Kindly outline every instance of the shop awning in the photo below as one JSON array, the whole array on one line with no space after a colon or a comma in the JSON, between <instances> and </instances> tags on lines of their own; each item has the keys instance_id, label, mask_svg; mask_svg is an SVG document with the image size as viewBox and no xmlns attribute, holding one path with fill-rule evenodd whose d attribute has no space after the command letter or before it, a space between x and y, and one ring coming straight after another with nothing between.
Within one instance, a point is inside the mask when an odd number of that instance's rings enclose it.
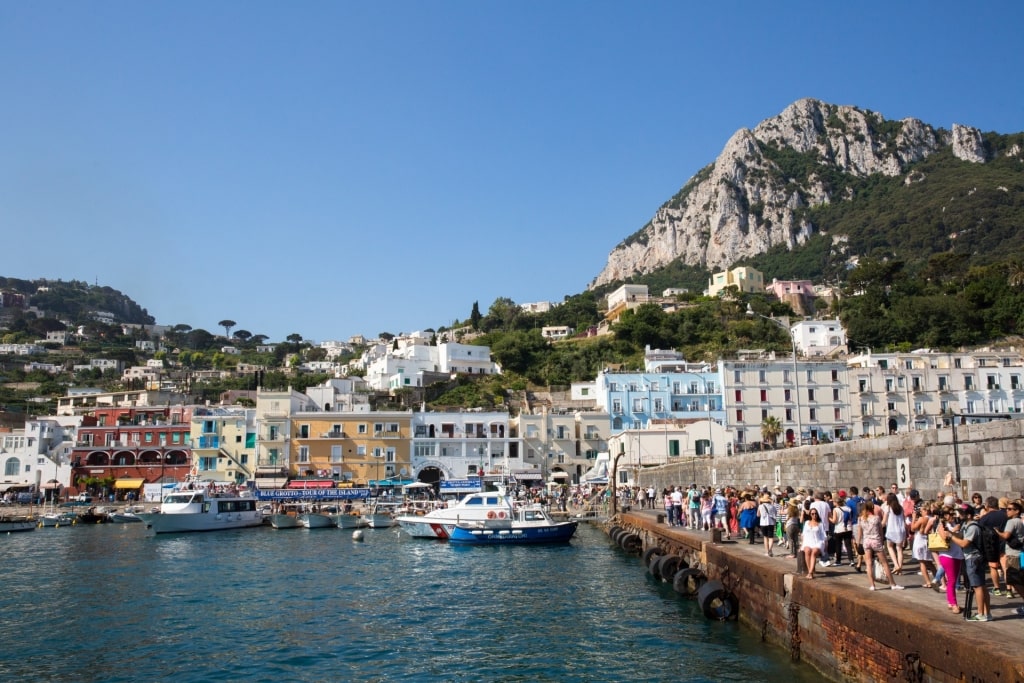
<instances>
[{"instance_id":1,"label":"shop awning","mask_svg":"<svg viewBox=\"0 0 1024 683\"><path fill-rule=\"evenodd\" d=\"M138 489L144 484L145 480L141 478L133 478L131 479L120 479L115 481L114 488L117 489Z\"/></svg>"},{"instance_id":2,"label":"shop awning","mask_svg":"<svg viewBox=\"0 0 1024 683\"><path fill-rule=\"evenodd\" d=\"M511 476L518 480L542 480L543 478L542 474L539 471L535 472L529 471L531 472L515 472Z\"/></svg>"},{"instance_id":3,"label":"shop awning","mask_svg":"<svg viewBox=\"0 0 1024 683\"><path fill-rule=\"evenodd\" d=\"M334 480L294 480L287 483L287 488L292 489L306 489L329 488L334 488Z\"/></svg>"}]
</instances>

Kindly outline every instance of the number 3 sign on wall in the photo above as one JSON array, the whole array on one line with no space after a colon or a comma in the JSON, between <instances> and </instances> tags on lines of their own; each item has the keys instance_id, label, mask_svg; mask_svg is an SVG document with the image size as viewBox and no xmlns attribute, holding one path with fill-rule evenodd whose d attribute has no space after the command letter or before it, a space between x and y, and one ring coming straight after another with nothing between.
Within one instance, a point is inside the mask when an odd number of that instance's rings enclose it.
<instances>
[{"instance_id":1,"label":"number 3 sign on wall","mask_svg":"<svg viewBox=\"0 0 1024 683\"><path fill-rule=\"evenodd\" d=\"M910 466L910 458L898 458L896 461L896 482L901 490L907 488L911 485Z\"/></svg>"}]
</instances>

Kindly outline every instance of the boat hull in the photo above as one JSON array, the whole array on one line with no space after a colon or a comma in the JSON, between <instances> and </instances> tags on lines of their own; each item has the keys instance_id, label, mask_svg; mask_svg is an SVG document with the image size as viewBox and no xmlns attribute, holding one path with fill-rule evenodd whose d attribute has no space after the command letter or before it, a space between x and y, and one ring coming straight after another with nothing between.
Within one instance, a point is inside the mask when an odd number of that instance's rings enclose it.
<instances>
[{"instance_id":1,"label":"boat hull","mask_svg":"<svg viewBox=\"0 0 1024 683\"><path fill-rule=\"evenodd\" d=\"M368 526L367 522L360 515L350 514L341 514L335 517L335 523L338 528L345 529L354 529L363 528Z\"/></svg>"},{"instance_id":2,"label":"boat hull","mask_svg":"<svg viewBox=\"0 0 1024 683\"><path fill-rule=\"evenodd\" d=\"M281 513L277 513L270 515L270 523L273 528L278 529L284 529L299 528L301 525L298 516Z\"/></svg>"},{"instance_id":3,"label":"boat hull","mask_svg":"<svg viewBox=\"0 0 1024 683\"><path fill-rule=\"evenodd\" d=\"M571 541L579 522L560 522L549 525L537 526L522 526L514 524L455 525L450 532L449 542L454 544L475 545L520 545L565 543Z\"/></svg>"},{"instance_id":4,"label":"boat hull","mask_svg":"<svg viewBox=\"0 0 1024 683\"><path fill-rule=\"evenodd\" d=\"M328 515L317 513L305 513L299 516L299 522L301 526L308 529L329 528L336 526L334 519Z\"/></svg>"},{"instance_id":5,"label":"boat hull","mask_svg":"<svg viewBox=\"0 0 1024 683\"><path fill-rule=\"evenodd\" d=\"M138 515L149 529L158 534L167 533L200 532L252 527L259 526L263 524L262 515L259 511L246 511L248 512L223 513L215 515L200 513L188 514L142 513Z\"/></svg>"},{"instance_id":6,"label":"boat hull","mask_svg":"<svg viewBox=\"0 0 1024 683\"><path fill-rule=\"evenodd\" d=\"M32 531L36 529L38 525L37 520L30 518L0 518L0 534L25 531Z\"/></svg>"}]
</instances>

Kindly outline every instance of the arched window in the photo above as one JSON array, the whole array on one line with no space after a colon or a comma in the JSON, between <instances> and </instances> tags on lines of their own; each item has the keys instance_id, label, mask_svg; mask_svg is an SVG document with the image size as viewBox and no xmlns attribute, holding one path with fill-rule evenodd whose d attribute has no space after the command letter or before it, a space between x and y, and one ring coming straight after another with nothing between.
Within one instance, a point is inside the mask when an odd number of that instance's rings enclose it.
<instances>
[{"instance_id":1,"label":"arched window","mask_svg":"<svg viewBox=\"0 0 1024 683\"><path fill-rule=\"evenodd\" d=\"M6 477L17 476L20 472L20 460L16 457L10 457L5 461L4 474Z\"/></svg>"}]
</instances>

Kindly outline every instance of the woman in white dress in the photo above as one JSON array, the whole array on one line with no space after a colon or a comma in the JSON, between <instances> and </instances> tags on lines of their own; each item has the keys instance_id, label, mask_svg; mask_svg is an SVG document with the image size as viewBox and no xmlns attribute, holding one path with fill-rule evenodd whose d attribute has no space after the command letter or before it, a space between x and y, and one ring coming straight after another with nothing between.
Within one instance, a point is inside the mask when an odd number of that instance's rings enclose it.
<instances>
[{"instance_id":1,"label":"woman in white dress","mask_svg":"<svg viewBox=\"0 0 1024 683\"><path fill-rule=\"evenodd\" d=\"M807 571L806 578L813 579L818 557L824 549L826 541L826 535L818 511L812 508L808 514L808 518L803 527L802 534L802 551L804 555Z\"/></svg>"},{"instance_id":2,"label":"woman in white dress","mask_svg":"<svg viewBox=\"0 0 1024 683\"><path fill-rule=\"evenodd\" d=\"M889 493L883 505L883 516L882 525L885 531L886 547L893 564L893 573L899 576L902 572L903 562L903 546L907 537L907 526L902 506L895 493Z\"/></svg>"}]
</instances>

